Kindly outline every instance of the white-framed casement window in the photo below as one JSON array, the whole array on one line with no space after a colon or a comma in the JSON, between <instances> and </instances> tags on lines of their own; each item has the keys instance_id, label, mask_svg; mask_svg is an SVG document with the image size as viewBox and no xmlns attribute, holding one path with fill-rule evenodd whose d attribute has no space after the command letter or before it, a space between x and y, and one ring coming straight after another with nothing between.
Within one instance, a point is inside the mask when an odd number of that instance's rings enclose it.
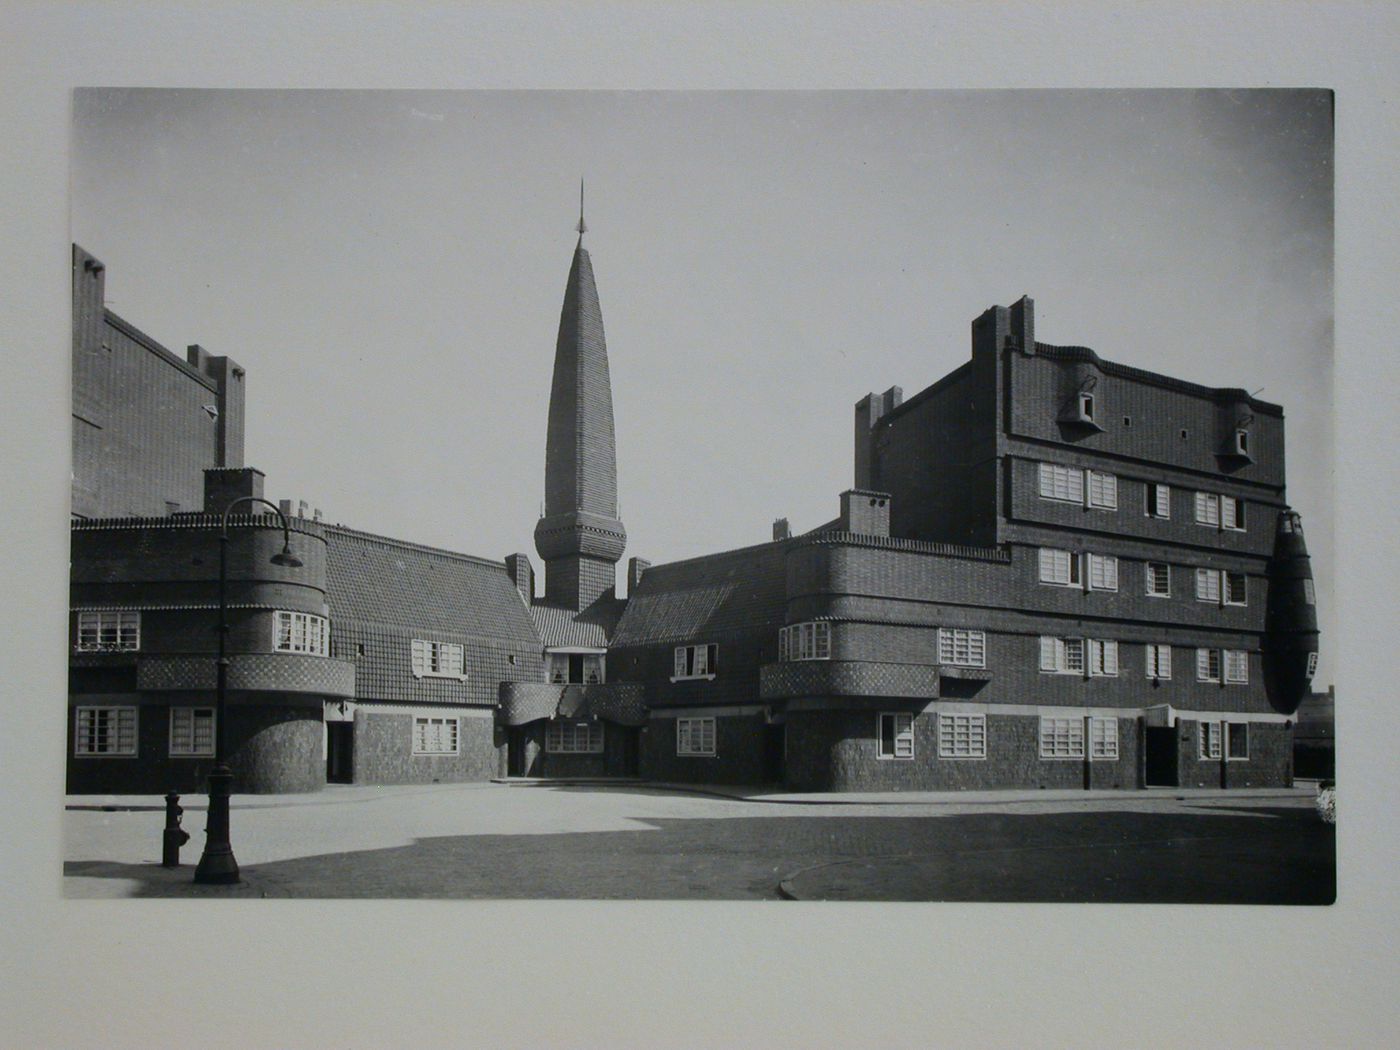
<instances>
[{"instance_id":1,"label":"white-framed casement window","mask_svg":"<svg viewBox=\"0 0 1400 1050\"><path fill-rule=\"evenodd\" d=\"M981 714L939 713L938 718L938 753L940 758L965 759L986 759L986 716Z\"/></svg>"},{"instance_id":2,"label":"white-framed casement window","mask_svg":"<svg viewBox=\"0 0 1400 1050\"><path fill-rule=\"evenodd\" d=\"M676 752L678 756L698 756L713 757L716 753L716 719L711 717L677 718L676 723Z\"/></svg>"},{"instance_id":3,"label":"white-framed casement window","mask_svg":"<svg viewBox=\"0 0 1400 1050\"><path fill-rule=\"evenodd\" d=\"M215 749L215 709L211 707L171 707L169 713L169 755L176 757L213 756Z\"/></svg>"},{"instance_id":4,"label":"white-framed casement window","mask_svg":"<svg viewBox=\"0 0 1400 1050\"><path fill-rule=\"evenodd\" d=\"M1038 553L1039 561L1039 578L1041 583L1063 586L1082 586L1081 559L1077 553L1066 550L1047 548L1041 548Z\"/></svg>"},{"instance_id":5,"label":"white-framed casement window","mask_svg":"<svg viewBox=\"0 0 1400 1050\"><path fill-rule=\"evenodd\" d=\"M1200 601L1219 604L1221 599L1221 582L1219 570L1201 568L1197 568L1195 572L1196 584L1196 599Z\"/></svg>"},{"instance_id":6,"label":"white-framed casement window","mask_svg":"<svg viewBox=\"0 0 1400 1050\"><path fill-rule=\"evenodd\" d=\"M1212 493L1196 492L1195 497L1195 520L1199 524L1231 531L1242 531L1246 529L1244 503L1236 498Z\"/></svg>"},{"instance_id":7,"label":"white-framed casement window","mask_svg":"<svg viewBox=\"0 0 1400 1050\"><path fill-rule=\"evenodd\" d=\"M464 648L462 644L420 639L412 639L411 644L411 662L412 672L415 678L435 677L465 680L464 661Z\"/></svg>"},{"instance_id":8,"label":"white-framed casement window","mask_svg":"<svg viewBox=\"0 0 1400 1050\"><path fill-rule=\"evenodd\" d=\"M1086 505L1098 509L1117 509L1117 480L1114 474L1089 469L1086 480Z\"/></svg>"},{"instance_id":9,"label":"white-framed casement window","mask_svg":"<svg viewBox=\"0 0 1400 1050\"><path fill-rule=\"evenodd\" d=\"M605 682L605 658L603 654L591 653L552 652L547 654L549 681L554 684L601 684Z\"/></svg>"},{"instance_id":10,"label":"white-framed casement window","mask_svg":"<svg viewBox=\"0 0 1400 1050\"><path fill-rule=\"evenodd\" d=\"M1248 653L1244 650L1227 650L1222 650L1224 678L1224 682L1228 684L1248 684L1249 679L1248 670Z\"/></svg>"},{"instance_id":11,"label":"white-framed casement window","mask_svg":"<svg viewBox=\"0 0 1400 1050\"><path fill-rule=\"evenodd\" d=\"M985 666L985 656L986 644L984 631L955 628L939 628L939 662L946 665L981 668Z\"/></svg>"},{"instance_id":12,"label":"white-framed casement window","mask_svg":"<svg viewBox=\"0 0 1400 1050\"><path fill-rule=\"evenodd\" d=\"M830 624L826 622L811 622L792 625L779 630L779 661L826 660L830 658Z\"/></svg>"},{"instance_id":13,"label":"white-framed casement window","mask_svg":"<svg viewBox=\"0 0 1400 1050\"><path fill-rule=\"evenodd\" d=\"M1171 646L1166 644L1146 644L1145 648L1145 671L1147 679L1162 680L1171 680Z\"/></svg>"},{"instance_id":14,"label":"white-framed casement window","mask_svg":"<svg viewBox=\"0 0 1400 1050\"><path fill-rule=\"evenodd\" d=\"M1164 484L1148 482L1145 487L1145 512L1147 516L1164 519L1169 519L1171 515L1170 492L1170 487Z\"/></svg>"},{"instance_id":15,"label":"white-framed casement window","mask_svg":"<svg viewBox=\"0 0 1400 1050\"><path fill-rule=\"evenodd\" d=\"M277 611L275 618L275 636L274 649L279 652L301 653L319 656L327 656L329 652L329 632L328 621L323 617L303 612Z\"/></svg>"},{"instance_id":16,"label":"white-framed casement window","mask_svg":"<svg viewBox=\"0 0 1400 1050\"><path fill-rule=\"evenodd\" d=\"M1221 529L1233 531L1245 531L1245 504L1236 498L1222 495L1220 501Z\"/></svg>"},{"instance_id":17,"label":"white-framed casement window","mask_svg":"<svg viewBox=\"0 0 1400 1050\"><path fill-rule=\"evenodd\" d=\"M135 610L99 610L78 612L76 649L80 651L125 651L138 650L140 643L140 612Z\"/></svg>"},{"instance_id":18,"label":"white-framed casement window","mask_svg":"<svg viewBox=\"0 0 1400 1050\"><path fill-rule=\"evenodd\" d=\"M1221 651L1213 648L1197 648L1196 653L1196 660L1197 680L1202 682L1219 683L1221 679Z\"/></svg>"},{"instance_id":19,"label":"white-framed casement window","mask_svg":"<svg viewBox=\"0 0 1400 1050\"><path fill-rule=\"evenodd\" d=\"M1039 495L1043 498L1082 504L1084 499L1084 471L1078 468L1042 462L1038 466Z\"/></svg>"},{"instance_id":20,"label":"white-framed casement window","mask_svg":"<svg viewBox=\"0 0 1400 1050\"><path fill-rule=\"evenodd\" d=\"M1101 555L1091 553L1086 555L1088 564L1087 581L1089 590L1118 591L1118 560L1115 556Z\"/></svg>"},{"instance_id":21,"label":"white-framed casement window","mask_svg":"<svg viewBox=\"0 0 1400 1050\"><path fill-rule=\"evenodd\" d=\"M878 714L877 729L878 759L912 759L914 755L913 715L909 713L894 712Z\"/></svg>"},{"instance_id":22,"label":"white-framed casement window","mask_svg":"<svg viewBox=\"0 0 1400 1050\"><path fill-rule=\"evenodd\" d=\"M1202 760L1219 760L1221 756L1222 732L1222 723L1214 721L1200 723L1200 729L1198 757Z\"/></svg>"},{"instance_id":23,"label":"white-framed casement window","mask_svg":"<svg viewBox=\"0 0 1400 1050\"><path fill-rule=\"evenodd\" d=\"M1243 606L1247 605L1247 577L1245 573L1226 570L1222 570L1221 577L1221 600L1223 605L1230 605Z\"/></svg>"},{"instance_id":24,"label":"white-framed casement window","mask_svg":"<svg viewBox=\"0 0 1400 1050\"><path fill-rule=\"evenodd\" d=\"M1249 757L1248 723L1242 722L1227 722L1225 726L1225 734L1226 756L1227 761L1247 761Z\"/></svg>"},{"instance_id":25,"label":"white-framed casement window","mask_svg":"<svg viewBox=\"0 0 1400 1050\"><path fill-rule=\"evenodd\" d=\"M1313 651L1308 653L1307 657L1305 674L1308 679L1315 677L1317 668L1319 655L1317 651Z\"/></svg>"},{"instance_id":26,"label":"white-framed casement window","mask_svg":"<svg viewBox=\"0 0 1400 1050\"><path fill-rule=\"evenodd\" d=\"M75 757L132 757L138 754L138 709L134 706L80 706L75 709Z\"/></svg>"},{"instance_id":27,"label":"white-framed casement window","mask_svg":"<svg viewBox=\"0 0 1400 1050\"><path fill-rule=\"evenodd\" d=\"M1195 492L1194 499L1195 521L1199 524L1218 528L1220 524L1220 498L1218 494L1199 492Z\"/></svg>"},{"instance_id":28,"label":"white-framed casement window","mask_svg":"<svg viewBox=\"0 0 1400 1050\"><path fill-rule=\"evenodd\" d=\"M546 738L546 752L558 754L601 754L604 748L604 727L601 722L593 721L578 722L561 719L556 719L547 723Z\"/></svg>"},{"instance_id":29,"label":"white-framed casement window","mask_svg":"<svg viewBox=\"0 0 1400 1050\"><path fill-rule=\"evenodd\" d=\"M700 678L712 679L716 676L717 662L717 644L703 644L701 645L682 646L674 648L674 673L671 681Z\"/></svg>"},{"instance_id":30,"label":"white-framed casement window","mask_svg":"<svg viewBox=\"0 0 1400 1050\"><path fill-rule=\"evenodd\" d=\"M1079 717L1056 717L1042 716L1039 725L1039 754L1042 759L1084 759L1084 720Z\"/></svg>"},{"instance_id":31,"label":"white-framed casement window","mask_svg":"<svg viewBox=\"0 0 1400 1050\"><path fill-rule=\"evenodd\" d=\"M1084 639L1040 636L1040 671L1050 673L1083 675L1085 671Z\"/></svg>"},{"instance_id":32,"label":"white-framed casement window","mask_svg":"<svg viewBox=\"0 0 1400 1050\"><path fill-rule=\"evenodd\" d=\"M1089 722L1089 744L1091 760L1115 760L1119 759L1118 720L1112 717L1090 717Z\"/></svg>"},{"instance_id":33,"label":"white-framed casement window","mask_svg":"<svg viewBox=\"0 0 1400 1050\"><path fill-rule=\"evenodd\" d=\"M455 755L459 753L459 719L455 717L414 717L412 754L417 755Z\"/></svg>"},{"instance_id":34,"label":"white-framed casement window","mask_svg":"<svg viewBox=\"0 0 1400 1050\"><path fill-rule=\"evenodd\" d=\"M1087 639L1088 672L1091 677L1113 677L1118 675L1118 642L1115 640Z\"/></svg>"},{"instance_id":35,"label":"white-framed casement window","mask_svg":"<svg viewBox=\"0 0 1400 1050\"><path fill-rule=\"evenodd\" d=\"M1147 596L1170 597L1171 591L1171 572L1169 563L1146 562L1145 566L1146 584L1146 592Z\"/></svg>"}]
</instances>

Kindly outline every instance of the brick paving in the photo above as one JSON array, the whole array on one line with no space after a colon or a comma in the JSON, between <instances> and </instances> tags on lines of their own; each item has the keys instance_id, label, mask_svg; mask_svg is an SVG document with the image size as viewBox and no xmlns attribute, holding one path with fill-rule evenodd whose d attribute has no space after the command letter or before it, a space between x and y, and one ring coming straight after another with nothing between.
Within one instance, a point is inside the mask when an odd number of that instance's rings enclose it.
<instances>
[{"instance_id":1,"label":"brick paving","mask_svg":"<svg viewBox=\"0 0 1400 1050\"><path fill-rule=\"evenodd\" d=\"M1335 894L1333 829L1318 820L1307 792L968 793L960 795L745 796L731 790L685 791L639 786L474 784L371 788L332 787L313 795L235 797L232 838L245 880L237 887L196 887L189 883L203 839L203 798L187 796L185 826L192 833L179 870L158 867L163 812L158 799L70 796L65 817L65 895L70 896L673 899L776 899L1329 903Z\"/></svg>"}]
</instances>

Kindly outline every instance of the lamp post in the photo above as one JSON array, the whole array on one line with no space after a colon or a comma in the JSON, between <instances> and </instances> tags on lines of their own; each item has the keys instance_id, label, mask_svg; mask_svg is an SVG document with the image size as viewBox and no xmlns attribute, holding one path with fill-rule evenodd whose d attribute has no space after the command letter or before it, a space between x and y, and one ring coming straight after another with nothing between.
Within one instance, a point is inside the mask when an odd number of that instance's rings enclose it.
<instances>
[{"instance_id":1,"label":"lamp post","mask_svg":"<svg viewBox=\"0 0 1400 1050\"><path fill-rule=\"evenodd\" d=\"M240 882L239 869L230 843L229 820L232 773L228 767L225 745L225 706L228 660L225 646L228 631L226 595L228 531L230 512L241 503L264 503L276 513L284 533L284 548L270 559L272 564L299 568L303 563L290 552L290 529L286 517L276 505L261 497L242 496L229 503L223 513L219 537L219 607L218 652L216 668L216 697L214 765L208 777L208 804L205 847L193 877L194 883L213 884L231 884Z\"/></svg>"}]
</instances>

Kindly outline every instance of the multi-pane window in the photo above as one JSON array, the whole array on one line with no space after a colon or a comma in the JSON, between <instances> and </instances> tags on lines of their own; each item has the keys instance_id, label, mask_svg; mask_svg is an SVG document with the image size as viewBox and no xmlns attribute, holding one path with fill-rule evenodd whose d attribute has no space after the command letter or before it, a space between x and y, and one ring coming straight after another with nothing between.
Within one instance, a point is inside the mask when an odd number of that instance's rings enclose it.
<instances>
[{"instance_id":1,"label":"multi-pane window","mask_svg":"<svg viewBox=\"0 0 1400 1050\"><path fill-rule=\"evenodd\" d=\"M553 652L548 655L549 677L550 682L556 684L599 684L605 681L604 655L596 653L579 653Z\"/></svg>"},{"instance_id":2,"label":"multi-pane window","mask_svg":"<svg viewBox=\"0 0 1400 1050\"><path fill-rule=\"evenodd\" d=\"M1044 636L1040 637L1040 670L1045 672L1083 675L1085 669L1084 648L1084 640L1079 638L1063 638Z\"/></svg>"},{"instance_id":3,"label":"multi-pane window","mask_svg":"<svg viewBox=\"0 0 1400 1050\"><path fill-rule=\"evenodd\" d=\"M1216 527L1220 526L1220 495L1210 493L1196 492L1194 496L1195 519L1198 524Z\"/></svg>"},{"instance_id":4,"label":"multi-pane window","mask_svg":"<svg viewBox=\"0 0 1400 1050\"><path fill-rule=\"evenodd\" d=\"M1219 603L1221 598L1221 582L1219 570L1199 568L1196 571L1196 599L1200 601Z\"/></svg>"},{"instance_id":5,"label":"multi-pane window","mask_svg":"<svg viewBox=\"0 0 1400 1050\"><path fill-rule=\"evenodd\" d=\"M792 625L781 630L779 634L779 660L784 661L824 660L830 659L830 624L826 622L811 622Z\"/></svg>"},{"instance_id":6,"label":"multi-pane window","mask_svg":"<svg viewBox=\"0 0 1400 1050\"><path fill-rule=\"evenodd\" d=\"M1169 564L1149 562L1146 565L1146 593L1150 596L1169 597L1171 592L1170 584L1171 576Z\"/></svg>"},{"instance_id":7,"label":"multi-pane window","mask_svg":"<svg viewBox=\"0 0 1400 1050\"><path fill-rule=\"evenodd\" d=\"M77 629L77 649L81 651L134 650L139 649L140 631L140 612L132 610L79 611Z\"/></svg>"},{"instance_id":8,"label":"multi-pane window","mask_svg":"<svg viewBox=\"0 0 1400 1050\"><path fill-rule=\"evenodd\" d=\"M1109 717L1093 717L1089 719L1090 760L1115 760L1119 758L1118 729L1117 719Z\"/></svg>"},{"instance_id":9,"label":"multi-pane window","mask_svg":"<svg viewBox=\"0 0 1400 1050\"><path fill-rule=\"evenodd\" d=\"M673 680L690 678L715 677L717 666L717 644L709 644L675 647L674 652L674 671Z\"/></svg>"},{"instance_id":10,"label":"multi-pane window","mask_svg":"<svg viewBox=\"0 0 1400 1050\"><path fill-rule=\"evenodd\" d=\"M212 756L214 752L215 709L211 707L171 707L169 722L169 755L174 756Z\"/></svg>"},{"instance_id":11,"label":"multi-pane window","mask_svg":"<svg viewBox=\"0 0 1400 1050\"><path fill-rule=\"evenodd\" d=\"M1082 759L1084 755L1084 723L1081 717L1041 717L1039 725L1039 753L1041 758L1075 758Z\"/></svg>"},{"instance_id":12,"label":"multi-pane window","mask_svg":"<svg viewBox=\"0 0 1400 1050\"><path fill-rule=\"evenodd\" d=\"M1217 760L1221 757L1222 727L1221 722L1201 722L1200 727L1199 750L1198 754L1200 759L1205 760L1212 759Z\"/></svg>"},{"instance_id":13,"label":"multi-pane window","mask_svg":"<svg viewBox=\"0 0 1400 1050\"><path fill-rule=\"evenodd\" d=\"M1311 678L1315 676L1317 668L1319 655L1317 651L1308 652L1305 673L1306 677Z\"/></svg>"},{"instance_id":14,"label":"multi-pane window","mask_svg":"<svg viewBox=\"0 0 1400 1050\"><path fill-rule=\"evenodd\" d=\"M985 667L985 632L976 630L941 628L939 632L939 663L967 667Z\"/></svg>"},{"instance_id":15,"label":"multi-pane window","mask_svg":"<svg viewBox=\"0 0 1400 1050\"><path fill-rule=\"evenodd\" d=\"M1145 669L1147 678L1152 679L1169 680L1171 676L1171 646L1164 644L1146 644L1145 649Z\"/></svg>"},{"instance_id":16,"label":"multi-pane window","mask_svg":"<svg viewBox=\"0 0 1400 1050\"><path fill-rule=\"evenodd\" d=\"M1076 553L1065 550L1042 547L1039 551L1039 576L1040 582L1064 586L1078 586L1082 583L1080 559Z\"/></svg>"},{"instance_id":17,"label":"multi-pane window","mask_svg":"<svg viewBox=\"0 0 1400 1050\"><path fill-rule=\"evenodd\" d=\"M1234 497L1210 493L1196 492L1195 497L1195 520L1200 524L1235 531L1245 531L1245 504Z\"/></svg>"},{"instance_id":18,"label":"multi-pane window","mask_svg":"<svg viewBox=\"0 0 1400 1050\"><path fill-rule=\"evenodd\" d=\"M986 715L976 714L938 714L938 753L940 758L986 758Z\"/></svg>"},{"instance_id":19,"label":"multi-pane window","mask_svg":"<svg viewBox=\"0 0 1400 1050\"><path fill-rule=\"evenodd\" d=\"M1206 648L1198 648L1196 652L1197 680L1204 682L1221 682L1221 650Z\"/></svg>"},{"instance_id":20,"label":"multi-pane window","mask_svg":"<svg viewBox=\"0 0 1400 1050\"><path fill-rule=\"evenodd\" d=\"M137 754L137 707L77 707L75 713L75 756L133 756Z\"/></svg>"},{"instance_id":21,"label":"multi-pane window","mask_svg":"<svg viewBox=\"0 0 1400 1050\"><path fill-rule=\"evenodd\" d=\"M459 679L465 679L464 664L464 648L461 644L419 639L413 639L411 645L412 674L416 677L439 677Z\"/></svg>"},{"instance_id":22,"label":"multi-pane window","mask_svg":"<svg viewBox=\"0 0 1400 1050\"><path fill-rule=\"evenodd\" d=\"M879 713L877 730L878 738L878 757L884 759L913 759L914 753L913 717L910 713L896 713Z\"/></svg>"},{"instance_id":23,"label":"multi-pane window","mask_svg":"<svg viewBox=\"0 0 1400 1050\"><path fill-rule=\"evenodd\" d=\"M715 756L715 732L716 720L711 717L706 718L677 718L676 723L676 754L683 755Z\"/></svg>"},{"instance_id":24,"label":"multi-pane window","mask_svg":"<svg viewBox=\"0 0 1400 1050\"><path fill-rule=\"evenodd\" d=\"M1224 682L1231 684L1248 684L1248 653L1243 650L1223 650L1224 676Z\"/></svg>"},{"instance_id":25,"label":"multi-pane window","mask_svg":"<svg viewBox=\"0 0 1400 1050\"><path fill-rule=\"evenodd\" d=\"M1042 498L1082 503L1084 498L1084 473L1082 469L1047 463L1040 463L1038 470L1039 493Z\"/></svg>"},{"instance_id":26,"label":"multi-pane window","mask_svg":"<svg viewBox=\"0 0 1400 1050\"><path fill-rule=\"evenodd\" d=\"M1231 497L1221 495L1220 499L1221 509L1220 507L1221 527L1226 530L1241 531L1245 530L1245 518L1243 502Z\"/></svg>"},{"instance_id":27,"label":"multi-pane window","mask_svg":"<svg viewBox=\"0 0 1400 1050\"><path fill-rule=\"evenodd\" d=\"M1109 509L1117 509L1117 480L1114 474L1090 470L1087 474L1087 505L1094 508Z\"/></svg>"},{"instance_id":28,"label":"multi-pane window","mask_svg":"<svg viewBox=\"0 0 1400 1050\"><path fill-rule=\"evenodd\" d=\"M441 754L457 754L459 749L459 720L455 717L416 717L414 721L413 734L413 754L418 755Z\"/></svg>"},{"instance_id":29,"label":"multi-pane window","mask_svg":"<svg viewBox=\"0 0 1400 1050\"><path fill-rule=\"evenodd\" d=\"M328 655L329 630L327 620L320 616L300 612L278 611L276 615L274 648L280 652L302 653L320 656Z\"/></svg>"},{"instance_id":30,"label":"multi-pane window","mask_svg":"<svg viewBox=\"0 0 1400 1050\"><path fill-rule=\"evenodd\" d=\"M1118 642L1114 640L1088 639L1087 643L1089 664L1088 671L1090 676L1116 676L1118 672Z\"/></svg>"},{"instance_id":31,"label":"multi-pane window","mask_svg":"<svg viewBox=\"0 0 1400 1050\"><path fill-rule=\"evenodd\" d=\"M1118 587L1118 562L1115 556L1092 554L1087 554L1088 568L1088 585L1091 590L1117 591Z\"/></svg>"},{"instance_id":32,"label":"multi-pane window","mask_svg":"<svg viewBox=\"0 0 1400 1050\"><path fill-rule=\"evenodd\" d=\"M547 722L546 741L546 751L550 753L563 754L593 754L602 753L604 748L604 728L602 723L595 721L579 722L558 719Z\"/></svg>"},{"instance_id":33,"label":"multi-pane window","mask_svg":"<svg viewBox=\"0 0 1400 1050\"><path fill-rule=\"evenodd\" d=\"M1170 517L1170 489L1167 485L1149 482L1146 486L1145 513L1149 516L1166 519Z\"/></svg>"},{"instance_id":34,"label":"multi-pane window","mask_svg":"<svg viewBox=\"0 0 1400 1050\"><path fill-rule=\"evenodd\" d=\"M1238 605L1242 606L1247 604L1247 578L1245 573L1223 570L1221 592L1223 605Z\"/></svg>"}]
</instances>

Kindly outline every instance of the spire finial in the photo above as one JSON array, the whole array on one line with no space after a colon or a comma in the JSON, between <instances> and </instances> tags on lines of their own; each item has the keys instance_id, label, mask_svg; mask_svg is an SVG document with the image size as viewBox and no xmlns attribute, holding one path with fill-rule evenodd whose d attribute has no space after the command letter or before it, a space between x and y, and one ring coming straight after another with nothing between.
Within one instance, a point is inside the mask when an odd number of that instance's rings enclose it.
<instances>
[{"instance_id":1,"label":"spire finial","mask_svg":"<svg viewBox=\"0 0 1400 1050\"><path fill-rule=\"evenodd\" d=\"M584 218L584 181L581 177L580 184L580 218L576 228L579 234L580 243L583 234L587 232L587 227Z\"/></svg>"}]
</instances>

